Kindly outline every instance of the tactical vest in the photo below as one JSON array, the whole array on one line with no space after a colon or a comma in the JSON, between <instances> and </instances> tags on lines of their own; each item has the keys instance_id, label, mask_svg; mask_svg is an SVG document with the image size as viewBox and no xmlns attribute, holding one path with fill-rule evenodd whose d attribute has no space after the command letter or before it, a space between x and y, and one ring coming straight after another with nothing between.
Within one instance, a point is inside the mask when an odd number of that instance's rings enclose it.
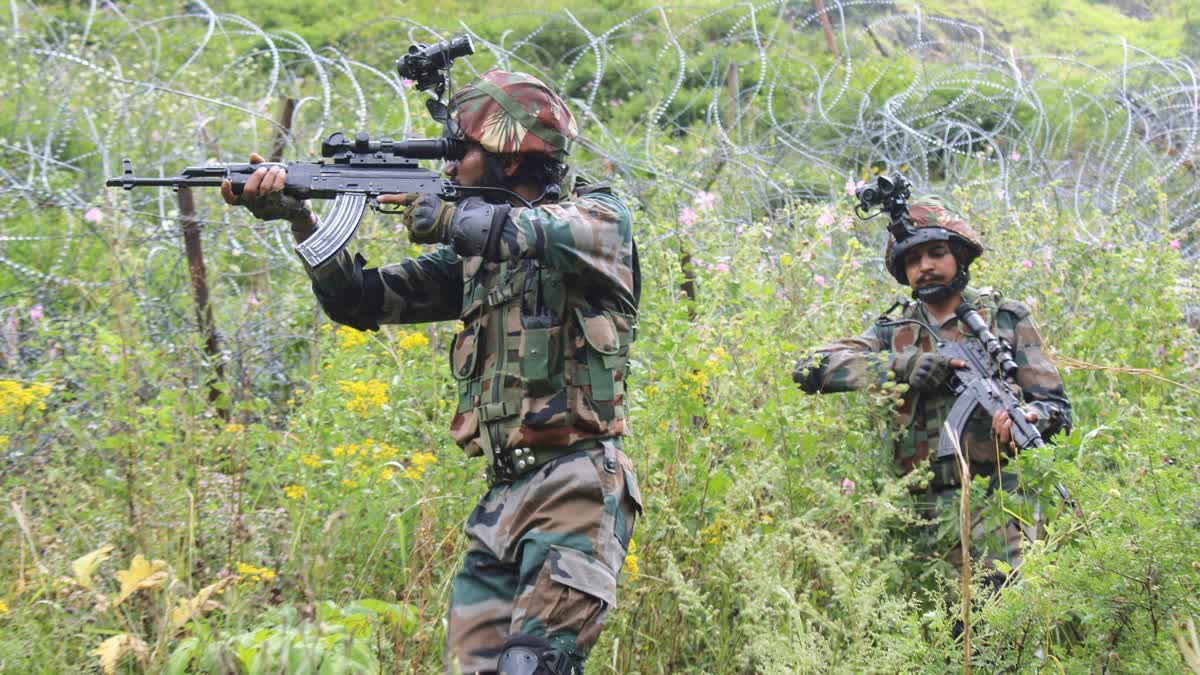
<instances>
[{"instance_id":1,"label":"tactical vest","mask_svg":"<svg viewBox=\"0 0 1200 675\"><path fill-rule=\"evenodd\" d=\"M957 399L948 389L945 393L905 392L893 426L900 432L894 439L894 458L898 471L908 473L919 465L925 465L932 451L936 449L946 420ZM972 472L977 475L988 475L995 469L995 446L990 440L991 417L978 410L971 417L963 439L963 449L972 463ZM976 305L985 320L996 335L1012 341L1013 335L996 327L997 311L1009 311L1021 318L1027 313L1020 304L1004 300L999 292L990 288L968 289L964 293L964 299ZM935 351L934 341L926 329L912 324L882 328L881 337L888 342L888 351L898 354L915 345L920 351ZM959 481L956 463L943 461L933 463L935 485L956 485ZM903 318L926 320L921 303L905 299L900 301ZM942 339L977 340L968 327L960 323L951 338L942 332Z\"/></svg>"},{"instance_id":2,"label":"tactical vest","mask_svg":"<svg viewBox=\"0 0 1200 675\"><path fill-rule=\"evenodd\" d=\"M450 350L451 370L458 387L458 404L450 434L469 456L486 455L494 467L500 454L521 463L522 453L537 454L539 461L603 438L619 437L626 433L625 383L629 370L629 349L636 336L636 315L601 308L587 298L590 289L573 278L569 284L562 273L530 258L496 263L476 257L463 259L462 327L455 337Z\"/></svg>"}]
</instances>

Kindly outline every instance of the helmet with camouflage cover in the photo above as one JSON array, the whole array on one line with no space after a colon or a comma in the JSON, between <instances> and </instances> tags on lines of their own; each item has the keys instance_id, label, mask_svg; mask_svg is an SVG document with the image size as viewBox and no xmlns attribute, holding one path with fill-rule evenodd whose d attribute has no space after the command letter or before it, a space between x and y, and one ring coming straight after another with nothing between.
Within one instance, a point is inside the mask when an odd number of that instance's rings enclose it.
<instances>
[{"instance_id":1,"label":"helmet with camouflage cover","mask_svg":"<svg viewBox=\"0 0 1200 675\"><path fill-rule=\"evenodd\" d=\"M493 69L484 73L454 94L451 104L454 119L465 137L480 144L487 151L498 154L535 154L542 155L563 163L569 154L571 144L578 134L575 120L562 99L540 80L528 74Z\"/></svg>"},{"instance_id":2,"label":"helmet with camouflage cover","mask_svg":"<svg viewBox=\"0 0 1200 675\"><path fill-rule=\"evenodd\" d=\"M981 239L962 217L945 206L939 197L931 195L910 201L908 208L916 233L898 242L890 234L885 254L886 268L901 285L909 285L905 272L904 259L907 252L920 245L935 241L949 242L961 270L965 270L984 250Z\"/></svg>"}]
</instances>

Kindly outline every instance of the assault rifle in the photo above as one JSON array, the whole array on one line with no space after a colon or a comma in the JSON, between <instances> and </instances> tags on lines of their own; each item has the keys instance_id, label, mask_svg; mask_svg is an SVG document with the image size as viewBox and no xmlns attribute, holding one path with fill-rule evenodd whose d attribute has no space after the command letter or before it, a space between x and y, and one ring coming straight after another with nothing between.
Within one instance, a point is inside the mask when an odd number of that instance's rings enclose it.
<instances>
[{"instance_id":1,"label":"assault rifle","mask_svg":"<svg viewBox=\"0 0 1200 675\"><path fill-rule=\"evenodd\" d=\"M937 460L953 457L972 414L979 407L991 417L1003 409L1012 421L1011 434L1017 451L1047 445L1036 426L1027 420L1024 406L1010 385L1016 378L1018 368L1008 343L994 335L974 305L964 301L955 310L956 317L972 331L977 340L950 341L941 339L932 327L916 319L880 320L878 326L891 326L910 323L924 327L935 341L935 349L942 356L963 361L966 366L955 369L949 382L957 397L947 416L936 452ZM1065 487L1057 483L1056 489L1067 504L1074 504Z\"/></svg>"},{"instance_id":2,"label":"assault rifle","mask_svg":"<svg viewBox=\"0 0 1200 675\"><path fill-rule=\"evenodd\" d=\"M455 58L475 53L469 37L464 36L431 45L414 45L397 62L397 72L401 77L413 80L420 90L435 89L437 97L425 101L431 116L445 126L443 138L396 141L386 138L373 140L363 131L350 139L338 131L322 141L321 154L332 161L243 164L224 164L188 167L178 176L157 178L136 177L130 159L124 159L122 176L107 180L105 185L130 190L137 187L219 187L225 179L230 180L234 194L241 194L249 177L260 167L282 166L286 171L284 193L299 199L333 199L332 209L323 218L317 231L295 249L310 267L319 267L344 248L356 231L367 206L380 213L399 213L404 209L382 209L377 200L381 194L432 193L447 201L461 200L466 194L498 189L460 186L443 179L437 172L420 168L417 161L421 159L461 159L465 152L465 142L441 99L447 89L448 71Z\"/></svg>"},{"instance_id":3,"label":"assault rifle","mask_svg":"<svg viewBox=\"0 0 1200 675\"><path fill-rule=\"evenodd\" d=\"M458 200L463 189L442 178L437 172L418 167L417 159L455 159L463 156L462 141L450 138L395 141L388 139L372 140L362 131L351 141L338 131L322 142L322 156L333 159L331 163L293 161L280 163L226 164L188 167L178 176L159 178L144 178L135 176L130 159L123 160L123 176L107 180L106 185L130 190L136 187L219 187L225 179L230 180L234 194L241 194L248 178L260 167L283 166L286 170L284 193L299 199L331 199L334 203L314 234L295 248L310 267L318 267L338 253L354 234L368 205L379 213L396 213L400 210L381 208L377 201L379 195L406 193L433 193L445 200Z\"/></svg>"}]
</instances>

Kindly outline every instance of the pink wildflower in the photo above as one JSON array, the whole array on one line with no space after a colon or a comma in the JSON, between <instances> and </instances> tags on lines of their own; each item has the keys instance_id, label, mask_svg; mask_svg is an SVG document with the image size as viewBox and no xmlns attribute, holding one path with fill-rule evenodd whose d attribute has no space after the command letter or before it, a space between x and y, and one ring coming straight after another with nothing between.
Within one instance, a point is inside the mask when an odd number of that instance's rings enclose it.
<instances>
[{"instance_id":1,"label":"pink wildflower","mask_svg":"<svg viewBox=\"0 0 1200 675\"><path fill-rule=\"evenodd\" d=\"M716 194L701 190L695 194L693 201L696 211L701 212L711 210L714 206L717 200Z\"/></svg>"},{"instance_id":2,"label":"pink wildflower","mask_svg":"<svg viewBox=\"0 0 1200 675\"><path fill-rule=\"evenodd\" d=\"M730 266L726 263L718 263L712 267L713 270L722 273L726 273L730 271Z\"/></svg>"},{"instance_id":3,"label":"pink wildflower","mask_svg":"<svg viewBox=\"0 0 1200 675\"><path fill-rule=\"evenodd\" d=\"M863 186L866 183L861 181L857 182L852 179L848 179L845 185L845 189L848 196L854 197L855 193L858 188Z\"/></svg>"},{"instance_id":4,"label":"pink wildflower","mask_svg":"<svg viewBox=\"0 0 1200 675\"><path fill-rule=\"evenodd\" d=\"M678 216L678 221L681 225L688 226L694 225L697 219L697 214L691 207L685 206L680 209Z\"/></svg>"},{"instance_id":5,"label":"pink wildflower","mask_svg":"<svg viewBox=\"0 0 1200 675\"><path fill-rule=\"evenodd\" d=\"M826 280L824 276L819 274L814 277L814 281L817 285L822 287L826 287Z\"/></svg>"},{"instance_id":6,"label":"pink wildflower","mask_svg":"<svg viewBox=\"0 0 1200 675\"><path fill-rule=\"evenodd\" d=\"M1179 239L1172 239L1169 243L1169 245L1172 250L1179 251L1181 248L1181 243Z\"/></svg>"},{"instance_id":7,"label":"pink wildflower","mask_svg":"<svg viewBox=\"0 0 1200 675\"><path fill-rule=\"evenodd\" d=\"M100 223L103 219L103 213L98 207L91 207L84 215L85 220L92 223Z\"/></svg>"},{"instance_id":8,"label":"pink wildflower","mask_svg":"<svg viewBox=\"0 0 1200 675\"><path fill-rule=\"evenodd\" d=\"M1021 262L1021 263L1024 269L1028 270L1032 268L1033 264L1031 260L1027 259L1026 259Z\"/></svg>"},{"instance_id":9,"label":"pink wildflower","mask_svg":"<svg viewBox=\"0 0 1200 675\"><path fill-rule=\"evenodd\" d=\"M856 482L849 478L843 478L840 485L842 494L847 495L851 495L855 493L856 487Z\"/></svg>"},{"instance_id":10,"label":"pink wildflower","mask_svg":"<svg viewBox=\"0 0 1200 675\"><path fill-rule=\"evenodd\" d=\"M40 304L34 304L30 309L29 313L30 319L35 325L41 322L44 317L44 313L43 306Z\"/></svg>"},{"instance_id":11,"label":"pink wildflower","mask_svg":"<svg viewBox=\"0 0 1200 675\"><path fill-rule=\"evenodd\" d=\"M403 79L401 79L400 83L402 87L407 89L413 87L416 81L406 78Z\"/></svg>"},{"instance_id":12,"label":"pink wildflower","mask_svg":"<svg viewBox=\"0 0 1200 675\"><path fill-rule=\"evenodd\" d=\"M824 209L814 222L818 227L825 228L834 224L836 219L835 214L829 209Z\"/></svg>"},{"instance_id":13,"label":"pink wildflower","mask_svg":"<svg viewBox=\"0 0 1200 675\"><path fill-rule=\"evenodd\" d=\"M1021 157L1022 157L1020 153L1014 150L1010 155L1010 160L1014 162L1020 161Z\"/></svg>"}]
</instances>

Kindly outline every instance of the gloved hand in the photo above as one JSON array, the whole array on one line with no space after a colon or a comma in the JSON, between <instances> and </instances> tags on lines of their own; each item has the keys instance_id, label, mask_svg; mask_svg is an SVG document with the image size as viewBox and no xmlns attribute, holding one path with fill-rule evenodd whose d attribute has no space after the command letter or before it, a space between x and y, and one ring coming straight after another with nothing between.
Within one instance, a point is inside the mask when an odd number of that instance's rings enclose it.
<instances>
[{"instance_id":1,"label":"gloved hand","mask_svg":"<svg viewBox=\"0 0 1200 675\"><path fill-rule=\"evenodd\" d=\"M450 242L451 226L456 207L454 203L445 201L432 194L420 194L412 201L402 217L402 221L409 232L411 242L425 244L446 243Z\"/></svg>"},{"instance_id":2,"label":"gloved hand","mask_svg":"<svg viewBox=\"0 0 1200 675\"><path fill-rule=\"evenodd\" d=\"M312 221L312 214L305 201L285 194L283 190L286 179L286 170L280 166L258 168L248 179L241 194L235 195L228 180L223 181L221 188L222 197L228 204L245 206L259 220L270 220L285 219L296 225L307 224ZM262 164L264 159L256 153L250 155L249 164Z\"/></svg>"},{"instance_id":3,"label":"gloved hand","mask_svg":"<svg viewBox=\"0 0 1200 675\"><path fill-rule=\"evenodd\" d=\"M898 357L895 369L898 381L907 382L912 390L927 392L935 391L946 383L955 368L965 367L965 362L932 352L923 352L911 347Z\"/></svg>"}]
</instances>

